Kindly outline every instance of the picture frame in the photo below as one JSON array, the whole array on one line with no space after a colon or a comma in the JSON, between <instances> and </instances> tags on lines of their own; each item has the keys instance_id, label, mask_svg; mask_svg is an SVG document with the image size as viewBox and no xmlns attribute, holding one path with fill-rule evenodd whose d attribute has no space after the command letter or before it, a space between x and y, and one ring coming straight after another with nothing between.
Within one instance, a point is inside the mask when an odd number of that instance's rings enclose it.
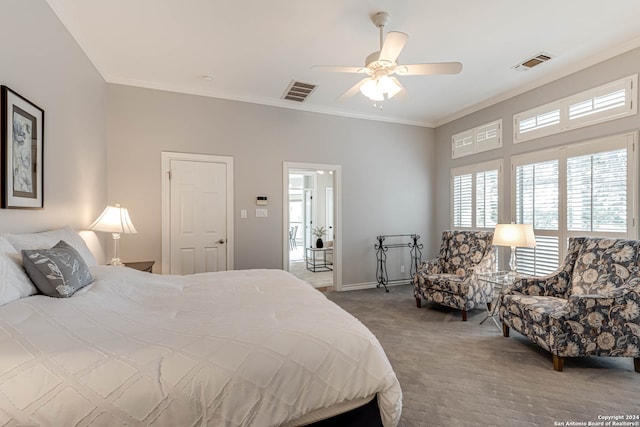
<instances>
[{"instance_id":1,"label":"picture frame","mask_svg":"<svg viewBox=\"0 0 640 427\"><path fill-rule=\"evenodd\" d=\"M0 88L1 97L0 124L0 168L1 196L0 206L4 208L27 209L44 209L44 152L44 110L12 90L3 84Z\"/></svg>"}]
</instances>

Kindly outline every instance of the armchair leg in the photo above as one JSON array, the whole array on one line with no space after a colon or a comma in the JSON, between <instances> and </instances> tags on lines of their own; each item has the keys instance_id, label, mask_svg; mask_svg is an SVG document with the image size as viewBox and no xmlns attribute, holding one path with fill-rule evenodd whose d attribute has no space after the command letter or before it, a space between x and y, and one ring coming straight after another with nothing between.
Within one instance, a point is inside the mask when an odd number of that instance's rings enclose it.
<instances>
[{"instance_id":1,"label":"armchair leg","mask_svg":"<svg viewBox=\"0 0 640 427\"><path fill-rule=\"evenodd\" d=\"M509 337L510 331L510 330L509 326L505 323L503 321L502 326L502 330L504 338L505 337Z\"/></svg>"},{"instance_id":2,"label":"armchair leg","mask_svg":"<svg viewBox=\"0 0 640 427\"><path fill-rule=\"evenodd\" d=\"M421 308L421 298L419 297L414 298L416 299L416 302L417 308Z\"/></svg>"},{"instance_id":3,"label":"armchair leg","mask_svg":"<svg viewBox=\"0 0 640 427\"><path fill-rule=\"evenodd\" d=\"M640 358L634 358L634 368L635 372L636 372L640 373Z\"/></svg>"},{"instance_id":4,"label":"armchair leg","mask_svg":"<svg viewBox=\"0 0 640 427\"><path fill-rule=\"evenodd\" d=\"M554 370L560 372L562 372L564 364L564 357L556 356L558 355L553 355L553 360Z\"/></svg>"},{"instance_id":5,"label":"armchair leg","mask_svg":"<svg viewBox=\"0 0 640 427\"><path fill-rule=\"evenodd\" d=\"M462 310L462 321L467 321L467 312L466 310Z\"/></svg>"}]
</instances>

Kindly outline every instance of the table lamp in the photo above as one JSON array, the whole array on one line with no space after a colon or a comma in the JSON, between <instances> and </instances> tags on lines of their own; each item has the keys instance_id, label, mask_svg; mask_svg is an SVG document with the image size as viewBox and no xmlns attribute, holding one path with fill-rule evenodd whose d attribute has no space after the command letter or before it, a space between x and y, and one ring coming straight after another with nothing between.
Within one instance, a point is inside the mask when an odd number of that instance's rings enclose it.
<instances>
[{"instance_id":1,"label":"table lamp","mask_svg":"<svg viewBox=\"0 0 640 427\"><path fill-rule=\"evenodd\" d=\"M124 265L118 256L118 251L120 235L121 233L128 234L134 234L138 232L133 225L127 209L121 207L118 203L114 206L107 206L100 216L89 226L89 229L97 231L111 232L114 240L114 255L108 265L121 266Z\"/></svg>"},{"instance_id":2,"label":"table lamp","mask_svg":"<svg viewBox=\"0 0 640 427\"><path fill-rule=\"evenodd\" d=\"M536 246L536 242L532 224L512 224L497 224L494 231L494 234L492 244L498 246L507 246L511 248L511 252L509 264L512 273L515 273L517 268L516 253L516 247L532 248Z\"/></svg>"}]
</instances>

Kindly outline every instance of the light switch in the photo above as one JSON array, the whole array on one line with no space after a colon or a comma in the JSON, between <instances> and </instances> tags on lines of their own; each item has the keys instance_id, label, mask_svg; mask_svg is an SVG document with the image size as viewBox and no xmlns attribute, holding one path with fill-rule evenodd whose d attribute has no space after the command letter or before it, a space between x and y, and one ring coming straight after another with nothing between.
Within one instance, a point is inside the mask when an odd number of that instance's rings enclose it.
<instances>
[{"instance_id":1,"label":"light switch","mask_svg":"<svg viewBox=\"0 0 640 427\"><path fill-rule=\"evenodd\" d=\"M268 209L264 208L257 208L256 211L256 218L264 218L268 217Z\"/></svg>"},{"instance_id":2,"label":"light switch","mask_svg":"<svg viewBox=\"0 0 640 427\"><path fill-rule=\"evenodd\" d=\"M245 209L241 209L240 213L240 217L243 219L246 219L248 217L247 210Z\"/></svg>"}]
</instances>

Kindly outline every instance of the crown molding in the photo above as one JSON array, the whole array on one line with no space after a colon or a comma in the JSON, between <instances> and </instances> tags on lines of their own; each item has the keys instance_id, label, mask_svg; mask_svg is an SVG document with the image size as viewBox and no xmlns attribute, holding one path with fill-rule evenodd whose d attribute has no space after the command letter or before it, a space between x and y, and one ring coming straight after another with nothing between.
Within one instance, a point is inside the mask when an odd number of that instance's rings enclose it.
<instances>
[{"instance_id":1,"label":"crown molding","mask_svg":"<svg viewBox=\"0 0 640 427\"><path fill-rule=\"evenodd\" d=\"M399 124L429 128L433 128L433 124L428 122L409 120L399 117L383 117L354 112L345 110L335 109L308 104L298 103L286 100L234 95L234 94L197 90L191 87L178 86L149 81L115 77L106 74L105 79L107 83L151 89L176 93L199 96L254 104L314 113L366 120Z\"/></svg>"}]
</instances>

